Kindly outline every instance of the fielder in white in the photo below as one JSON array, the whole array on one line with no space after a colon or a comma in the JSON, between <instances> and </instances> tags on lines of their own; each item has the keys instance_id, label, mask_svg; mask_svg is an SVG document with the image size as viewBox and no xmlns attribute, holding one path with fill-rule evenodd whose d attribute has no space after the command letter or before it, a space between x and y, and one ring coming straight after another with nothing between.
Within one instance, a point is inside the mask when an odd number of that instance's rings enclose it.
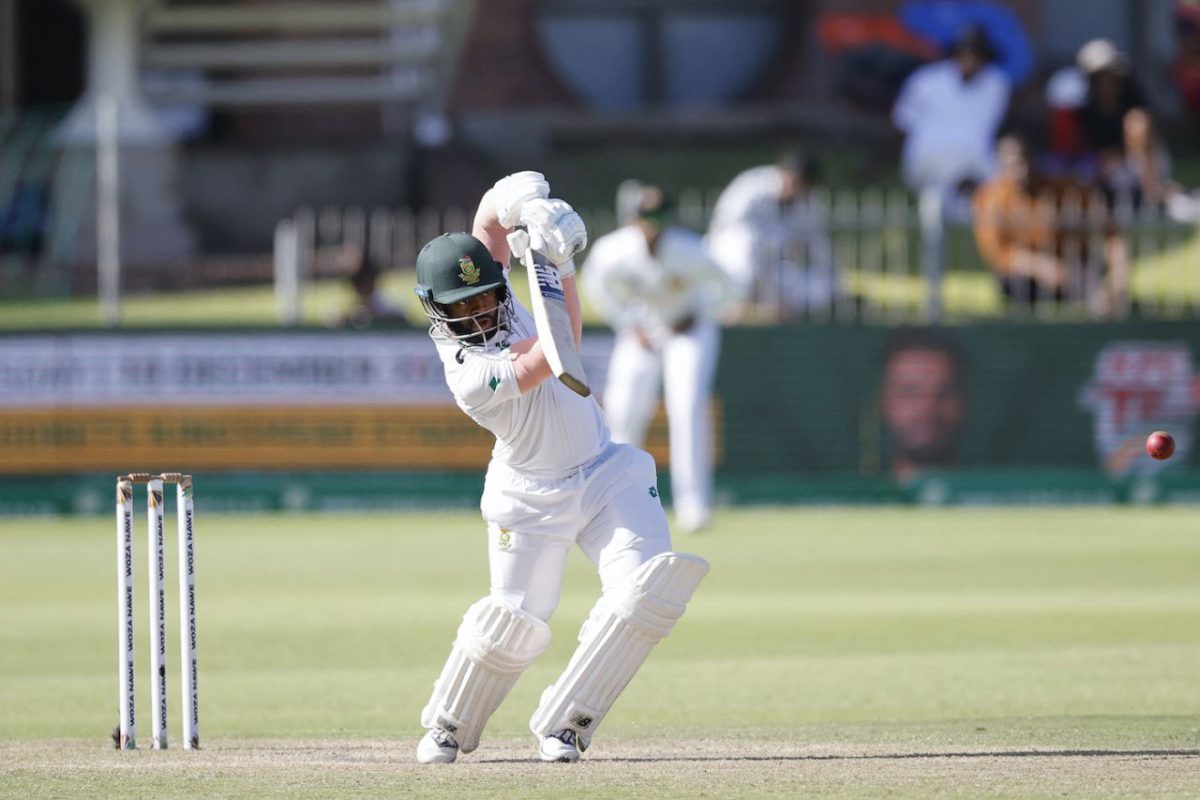
<instances>
[{"instance_id":1,"label":"fielder in white","mask_svg":"<svg viewBox=\"0 0 1200 800\"><path fill-rule=\"evenodd\" d=\"M583 279L594 308L617 331L616 343L611 357L604 396L604 406L613 440L642 447L662 389L668 418L672 494L678 527L691 532L706 526L712 513L712 432L708 409L720 346L719 319L734 298L732 280L709 257L700 236L684 228L666 224L671 205L659 187L642 186L628 224L594 242L582 269Z\"/></svg>"},{"instance_id":2,"label":"fielder in white","mask_svg":"<svg viewBox=\"0 0 1200 800\"><path fill-rule=\"evenodd\" d=\"M514 300L506 278L511 248L534 247L559 268L577 345L583 331L572 256L587 243L582 219L564 201L548 199L549 187L540 173L522 172L501 179L481 200L471 234L446 234L428 243L417 256L417 291L431 323L430 333L444 366L447 383L463 412L497 436L481 502L488 540L491 592L469 608L420 720L427 731L416 748L419 762L451 762L476 748L487 721L527 667L547 648L551 637L547 621L557 605L569 549L576 543L598 569L603 593L580 630L578 648L558 680L545 690L530 723L544 761L577 761L596 729L655 644L670 632L709 566L698 556L672 552L667 520L657 495L654 460L644 451L611 441L600 408L592 397L581 397L554 378L539 345L531 315ZM519 224L528 231L510 235Z\"/></svg>"},{"instance_id":3,"label":"fielder in white","mask_svg":"<svg viewBox=\"0 0 1200 800\"><path fill-rule=\"evenodd\" d=\"M743 316L776 320L805 315L828 316L839 293L833 250L824 205L812 192L820 169L814 157L798 151L785 153L776 164L753 167L737 175L721 193L714 208L706 240L712 257L733 277L743 308Z\"/></svg>"}]
</instances>

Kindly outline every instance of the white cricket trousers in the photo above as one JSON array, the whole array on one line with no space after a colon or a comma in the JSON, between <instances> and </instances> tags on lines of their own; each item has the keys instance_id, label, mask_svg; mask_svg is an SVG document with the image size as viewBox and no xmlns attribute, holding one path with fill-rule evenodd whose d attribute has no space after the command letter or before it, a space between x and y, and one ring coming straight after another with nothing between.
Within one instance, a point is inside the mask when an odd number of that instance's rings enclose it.
<instances>
[{"instance_id":1,"label":"white cricket trousers","mask_svg":"<svg viewBox=\"0 0 1200 800\"><path fill-rule=\"evenodd\" d=\"M669 428L670 475L675 512L681 525L690 528L703 524L711 513L712 497L712 433L708 407L719 351L719 327L713 322L699 322L688 331L673 335L657 350L647 350L632 332L619 332L610 362L604 398L605 413L614 441L643 446L648 426L657 407L661 386L663 390Z\"/></svg>"},{"instance_id":2,"label":"white cricket trousers","mask_svg":"<svg viewBox=\"0 0 1200 800\"><path fill-rule=\"evenodd\" d=\"M536 478L519 473L496 461L489 466L480 508L487 525L491 594L509 601L546 622L557 606L570 547L577 544L598 570L604 592L618 584L652 556L671 550L668 524L658 495L654 460L648 453L628 445L611 443L599 456L563 478Z\"/></svg>"}]
</instances>

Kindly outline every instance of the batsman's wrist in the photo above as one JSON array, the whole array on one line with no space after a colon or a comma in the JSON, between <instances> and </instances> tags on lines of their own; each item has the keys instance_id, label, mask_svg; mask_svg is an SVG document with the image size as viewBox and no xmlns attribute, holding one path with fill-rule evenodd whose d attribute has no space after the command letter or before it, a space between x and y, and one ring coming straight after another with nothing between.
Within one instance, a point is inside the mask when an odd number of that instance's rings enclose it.
<instances>
[{"instance_id":1,"label":"batsman's wrist","mask_svg":"<svg viewBox=\"0 0 1200 800\"><path fill-rule=\"evenodd\" d=\"M560 278L574 277L576 273L576 266L573 258L569 258L564 262L557 266Z\"/></svg>"}]
</instances>

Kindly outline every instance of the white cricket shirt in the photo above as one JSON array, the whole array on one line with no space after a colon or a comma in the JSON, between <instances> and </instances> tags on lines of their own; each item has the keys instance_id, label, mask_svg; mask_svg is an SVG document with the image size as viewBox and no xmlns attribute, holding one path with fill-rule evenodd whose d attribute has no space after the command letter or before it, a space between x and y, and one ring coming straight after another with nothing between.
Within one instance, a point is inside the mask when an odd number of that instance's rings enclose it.
<instances>
[{"instance_id":1,"label":"white cricket shirt","mask_svg":"<svg viewBox=\"0 0 1200 800\"><path fill-rule=\"evenodd\" d=\"M651 253L644 234L633 224L603 236L594 242L581 271L589 299L599 314L616 329L640 328L653 335L668 335L674 326L691 316L699 322L714 319L733 293L730 278L711 260L700 236L683 228L669 227L663 230L655 253Z\"/></svg>"},{"instance_id":2,"label":"white cricket shirt","mask_svg":"<svg viewBox=\"0 0 1200 800\"><path fill-rule=\"evenodd\" d=\"M986 179L994 173L994 139L1008 106L1011 85L1003 71L992 65L986 66L966 82L954 61L944 60L920 67L907 79L895 104L892 116L894 124L906 134L902 155L906 179L919 186L953 183L965 178Z\"/></svg>"},{"instance_id":3,"label":"white cricket shirt","mask_svg":"<svg viewBox=\"0 0 1200 800\"><path fill-rule=\"evenodd\" d=\"M709 230L738 225L749 225L762 229L780 225L783 215L779 199L783 188L783 172L777 165L763 165L745 170L737 175L722 191L713 210Z\"/></svg>"},{"instance_id":4,"label":"white cricket shirt","mask_svg":"<svg viewBox=\"0 0 1200 800\"><path fill-rule=\"evenodd\" d=\"M835 292L833 250L829 235L824 204L807 194L788 204L780 203L784 180L782 169L776 165L763 165L740 172L720 194L713 210L707 243L711 254L733 278L743 298L750 298L757 277L776 268L781 261L793 262L799 259L813 276L825 276L826 288L822 295L809 297L812 301L827 304Z\"/></svg>"},{"instance_id":5,"label":"white cricket shirt","mask_svg":"<svg viewBox=\"0 0 1200 800\"><path fill-rule=\"evenodd\" d=\"M537 335L531 314L513 299L514 317L509 323L510 333L485 347L464 347L457 341L433 338L443 365L447 383L459 407L478 424L497 436L491 457L518 472L540 477L561 477L599 455L611 439L600 408L593 396L581 397L552 376L527 393L522 395L518 388L513 355L507 345Z\"/></svg>"}]
</instances>

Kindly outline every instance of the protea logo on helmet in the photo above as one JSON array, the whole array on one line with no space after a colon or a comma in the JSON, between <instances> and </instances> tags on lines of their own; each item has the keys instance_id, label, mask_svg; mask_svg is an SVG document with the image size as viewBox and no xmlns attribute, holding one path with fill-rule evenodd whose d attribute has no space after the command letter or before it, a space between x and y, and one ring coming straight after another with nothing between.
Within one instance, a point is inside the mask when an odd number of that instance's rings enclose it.
<instances>
[{"instance_id":1,"label":"protea logo on helmet","mask_svg":"<svg viewBox=\"0 0 1200 800\"><path fill-rule=\"evenodd\" d=\"M475 265L471 256L463 256L457 260L460 267L459 276L466 285L474 285L478 283L481 277L479 269Z\"/></svg>"}]
</instances>

